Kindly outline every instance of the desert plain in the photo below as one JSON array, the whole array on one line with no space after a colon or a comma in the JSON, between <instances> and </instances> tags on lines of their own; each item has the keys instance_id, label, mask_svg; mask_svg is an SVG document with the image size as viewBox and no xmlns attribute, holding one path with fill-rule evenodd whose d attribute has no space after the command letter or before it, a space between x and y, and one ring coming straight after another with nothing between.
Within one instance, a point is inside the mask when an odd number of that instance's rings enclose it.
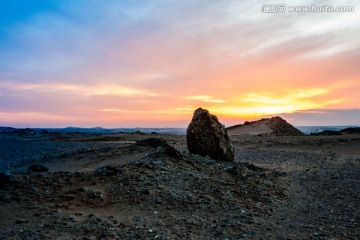
<instances>
[{"instance_id":1,"label":"desert plain","mask_svg":"<svg viewBox=\"0 0 360 240\"><path fill-rule=\"evenodd\" d=\"M230 139L235 149L235 162L216 161L208 157L191 154L187 151L186 135L130 133L103 134L61 133L46 133L30 134L0 133L0 156L1 160L0 191L0 239L359 239L360 232L360 134L346 134L335 136L315 136L231 135Z\"/></svg>"}]
</instances>

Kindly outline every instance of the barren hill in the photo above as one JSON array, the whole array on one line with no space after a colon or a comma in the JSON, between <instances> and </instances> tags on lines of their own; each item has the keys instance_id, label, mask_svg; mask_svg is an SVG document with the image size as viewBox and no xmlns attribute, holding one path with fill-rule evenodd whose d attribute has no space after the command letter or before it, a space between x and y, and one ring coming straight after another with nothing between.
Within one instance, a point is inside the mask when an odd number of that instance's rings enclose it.
<instances>
[{"instance_id":1,"label":"barren hill","mask_svg":"<svg viewBox=\"0 0 360 240\"><path fill-rule=\"evenodd\" d=\"M305 134L300 131L280 117L276 116L271 118L264 118L260 120L250 122L246 121L244 124L240 124L232 126L227 128L228 135L265 135L288 136L301 136Z\"/></svg>"}]
</instances>

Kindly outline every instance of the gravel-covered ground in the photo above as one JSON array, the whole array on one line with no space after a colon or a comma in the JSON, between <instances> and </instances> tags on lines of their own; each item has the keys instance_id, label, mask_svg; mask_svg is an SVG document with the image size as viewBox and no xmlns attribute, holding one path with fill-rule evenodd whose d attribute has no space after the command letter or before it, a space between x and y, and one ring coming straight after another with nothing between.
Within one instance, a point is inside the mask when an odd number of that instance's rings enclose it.
<instances>
[{"instance_id":1,"label":"gravel-covered ground","mask_svg":"<svg viewBox=\"0 0 360 240\"><path fill-rule=\"evenodd\" d=\"M72 157L77 154L82 153L92 155L95 153L100 153L105 151L109 148L113 148L124 142L126 143L133 142L138 139L150 137L146 135L122 134L122 136L112 137L112 135L107 135L103 136L99 134L73 134L69 133L55 134L31 134L25 135L0 133L0 173L17 169L26 169L27 166L34 163L45 163L66 157Z\"/></svg>"},{"instance_id":2,"label":"gravel-covered ground","mask_svg":"<svg viewBox=\"0 0 360 240\"><path fill-rule=\"evenodd\" d=\"M101 136L88 135L58 136L5 136L6 146L1 144L2 156L8 156L14 173L10 175L0 175L0 239L282 239L357 239L360 234L360 136L353 135L329 137L232 137L236 151L234 163L218 162L209 158L187 154L185 136L156 135L171 144L148 142L134 142L155 136L135 134L118 134ZM26 164L39 162L49 167L49 173L18 172L27 168L14 167L22 162ZM58 172L59 166L67 171Z\"/></svg>"},{"instance_id":3,"label":"gravel-covered ground","mask_svg":"<svg viewBox=\"0 0 360 240\"><path fill-rule=\"evenodd\" d=\"M256 165L285 172L289 183L287 199L275 213L267 219L264 219L263 224L272 228L277 237L284 239L358 239L360 232L360 142L359 135L345 135L341 136L332 136L314 137L310 136L300 137L253 137L252 140L242 138L234 139L238 148L236 159L242 162L251 162ZM271 234L270 239L275 237Z\"/></svg>"},{"instance_id":4,"label":"gravel-covered ground","mask_svg":"<svg viewBox=\"0 0 360 240\"><path fill-rule=\"evenodd\" d=\"M0 172L5 172L9 170L14 167L20 167L26 164L30 164L36 162L45 162L49 160L63 156L70 155L73 153L78 152L101 151L101 149L109 146L109 143L87 142L77 142L55 141L44 140L30 139L16 139L12 140L6 139L0 139Z\"/></svg>"}]
</instances>

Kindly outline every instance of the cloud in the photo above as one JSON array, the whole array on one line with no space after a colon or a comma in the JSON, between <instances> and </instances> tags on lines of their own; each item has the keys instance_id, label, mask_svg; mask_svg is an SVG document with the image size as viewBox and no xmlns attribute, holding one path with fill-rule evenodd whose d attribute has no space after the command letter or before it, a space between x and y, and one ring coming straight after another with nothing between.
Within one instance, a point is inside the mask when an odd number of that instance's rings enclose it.
<instances>
[{"instance_id":1,"label":"cloud","mask_svg":"<svg viewBox=\"0 0 360 240\"><path fill-rule=\"evenodd\" d=\"M331 91L327 89L313 88L315 89L294 89L283 92L253 92L242 95L236 99L234 99L228 104L224 106L212 106L211 109L216 113L226 116L234 117L236 116L244 118L274 115L287 112L288 113L295 112L301 110L310 109L329 106L329 105L338 103L342 101L341 99L332 99L327 96Z\"/></svg>"},{"instance_id":2,"label":"cloud","mask_svg":"<svg viewBox=\"0 0 360 240\"><path fill-rule=\"evenodd\" d=\"M1 122L0 122L3 126L26 127L42 127L65 126L69 126L73 124L79 123L79 124L84 122L84 117L70 116L63 115L50 113L50 114L39 112L27 112L25 111L17 113L1 112L0 110L0 116ZM43 120L46 119L46 122Z\"/></svg>"},{"instance_id":3,"label":"cloud","mask_svg":"<svg viewBox=\"0 0 360 240\"><path fill-rule=\"evenodd\" d=\"M118 113L134 115L133 120L137 117L136 112L148 113L147 122L158 113L165 119L185 117L200 104L228 117L257 115L316 108L357 108L360 101L358 93L360 88L358 81L360 74L358 63L360 55L360 21L356 13L306 13L265 14L261 12L262 1L121 1L109 0L104 4L94 0L73 2L59 0L53 3L54 8L42 10L13 26L0 41L0 99L2 112L40 112L46 114L55 114L59 112L68 116L93 116L103 109L119 109ZM357 1L347 1L349 5L358 7ZM329 1L328 5L339 5L338 1ZM311 3L301 0L298 5Z\"/></svg>"},{"instance_id":4,"label":"cloud","mask_svg":"<svg viewBox=\"0 0 360 240\"><path fill-rule=\"evenodd\" d=\"M311 98L311 97L323 95L329 92L327 89L314 88L316 89L299 89L295 90L293 89L286 92L282 94L277 94L269 92L259 93L248 93L243 96L240 100L242 102L260 104L268 104L266 105L281 104L295 102L305 100L303 99Z\"/></svg>"},{"instance_id":5,"label":"cloud","mask_svg":"<svg viewBox=\"0 0 360 240\"><path fill-rule=\"evenodd\" d=\"M200 95L198 96L190 96L184 97L185 99L192 100L196 100L207 103L226 103L227 101L220 99L214 99L213 97L205 95Z\"/></svg>"},{"instance_id":6,"label":"cloud","mask_svg":"<svg viewBox=\"0 0 360 240\"><path fill-rule=\"evenodd\" d=\"M44 92L63 92L72 93L78 95L88 96L105 95L110 95L129 96L133 95L148 96L159 96L159 94L145 90L132 88L123 87L118 85L110 85L104 84L98 85L92 84L84 85L86 84L50 83L35 83L31 84L23 83L0 82L0 86L3 90L10 90L20 92L30 92L33 94L38 94Z\"/></svg>"},{"instance_id":7,"label":"cloud","mask_svg":"<svg viewBox=\"0 0 360 240\"><path fill-rule=\"evenodd\" d=\"M308 110L297 111L293 113L286 113L280 115L288 120L293 124L299 126L325 126L348 125L360 125L360 109L314 109Z\"/></svg>"}]
</instances>

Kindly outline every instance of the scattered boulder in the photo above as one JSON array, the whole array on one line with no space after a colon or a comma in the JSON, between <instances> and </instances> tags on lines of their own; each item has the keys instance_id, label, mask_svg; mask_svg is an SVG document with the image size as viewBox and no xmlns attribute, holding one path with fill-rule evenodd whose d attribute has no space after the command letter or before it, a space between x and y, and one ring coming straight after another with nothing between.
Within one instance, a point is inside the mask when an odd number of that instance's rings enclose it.
<instances>
[{"instance_id":1,"label":"scattered boulder","mask_svg":"<svg viewBox=\"0 0 360 240\"><path fill-rule=\"evenodd\" d=\"M10 176L3 173L0 173L0 189L5 188L6 185L10 183Z\"/></svg>"},{"instance_id":2,"label":"scattered boulder","mask_svg":"<svg viewBox=\"0 0 360 240\"><path fill-rule=\"evenodd\" d=\"M113 166L101 166L103 167L99 167L95 170L95 174L97 175L106 176L110 176L117 175L117 174L122 172L121 170Z\"/></svg>"},{"instance_id":3,"label":"scattered boulder","mask_svg":"<svg viewBox=\"0 0 360 240\"><path fill-rule=\"evenodd\" d=\"M201 108L198 108L194 113L192 120L187 129L187 146L190 153L197 154L204 156L208 156L216 160L230 161L234 161L234 150L227 133L225 127L218 120L216 116L209 113L209 111Z\"/></svg>"},{"instance_id":4,"label":"scattered boulder","mask_svg":"<svg viewBox=\"0 0 360 240\"><path fill-rule=\"evenodd\" d=\"M37 172L39 173L44 172L48 172L49 168L48 170L48 167L45 166L40 164L32 164L34 165L30 165L28 168L28 171Z\"/></svg>"}]
</instances>

